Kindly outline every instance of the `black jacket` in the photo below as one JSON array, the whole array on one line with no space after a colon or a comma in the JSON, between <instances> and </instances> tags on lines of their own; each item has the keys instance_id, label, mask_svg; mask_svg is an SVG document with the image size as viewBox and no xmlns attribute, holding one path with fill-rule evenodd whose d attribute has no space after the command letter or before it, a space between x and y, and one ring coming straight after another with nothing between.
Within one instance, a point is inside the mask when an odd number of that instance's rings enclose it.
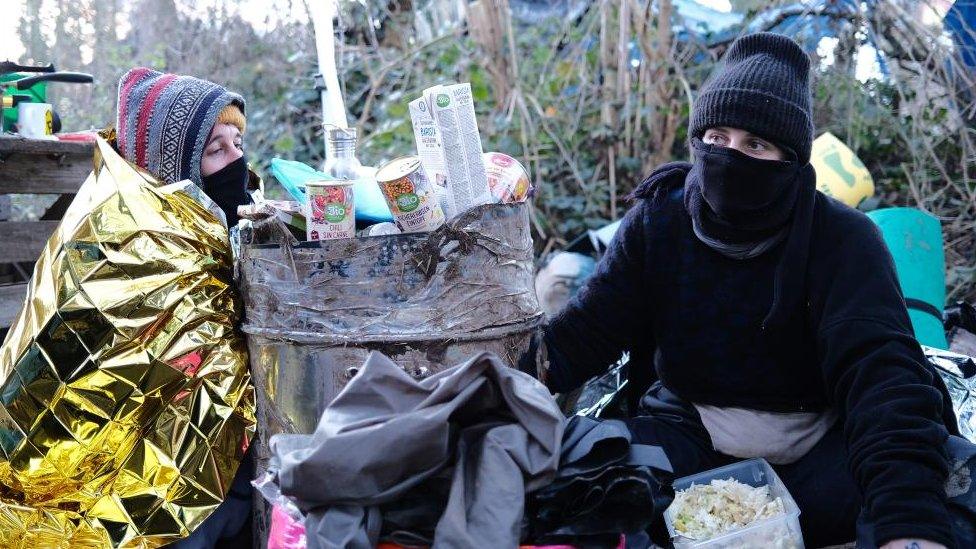
<instances>
[{"instance_id":1,"label":"black jacket","mask_svg":"<svg viewBox=\"0 0 976 549\"><path fill-rule=\"evenodd\" d=\"M609 250L580 294L544 330L550 361L549 386L559 393L577 387L628 351L638 357L655 356L653 363L631 364L632 369L653 367L657 378L673 393L695 403L776 411L819 411L831 406L841 414L849 449L849 466L860 488L878 541L911 536L952 545L944 489L948 466L944 445L947 435L943 397L913 332L890 255L875 225L861 213L817 192L806 283L807 298L783 329L772 335L759 327L771 304L773 277L783 246L751 260L734 260L717 253L696 239L683 203L683 173L658 171L636 191L637 204L627 213Z\"/></svg>"}]
</instances>

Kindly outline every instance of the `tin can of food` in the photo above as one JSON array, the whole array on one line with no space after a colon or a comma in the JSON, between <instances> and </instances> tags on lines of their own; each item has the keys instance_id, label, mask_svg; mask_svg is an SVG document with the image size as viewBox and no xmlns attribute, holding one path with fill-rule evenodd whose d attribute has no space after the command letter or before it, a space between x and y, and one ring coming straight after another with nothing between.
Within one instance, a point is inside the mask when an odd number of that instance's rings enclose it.
<instances>
[{"instance_id":1,"label":"tin can of food","mask_svg":"<svg viewBox=\"0 0 976 549\"><path fill-rule=\"evenodd\" d=\"M407 156L398 158L382 166L376 173L376 179L398 226L403 233L432 231L444 223L444 214L440 204L437 188L427 178L417 156Z\"/></svg>"},{"instance_id":2,"label":"tin can of food","mask_svg":"<svg viewBox=\"0 0 976 549\"><path fill-rule=\"evenodd\" d=\"M484 153L484 162L489 188L495 203L512 203L526 200L531 187L527 171L519 161L503 153L494 152Z\"/></svg>"},{"instance_id":3,"label":"tin can of food","mask_svg":"<svg viewBox=\"0 0 976 549\"><path fill-rule=\"evenodd\" d=\"M346 180L321 180L306 182L306 232L308 240L313 241L351 238L355 237L355 217L353 187L353 182Z\"/></svg>"}]
</instances>

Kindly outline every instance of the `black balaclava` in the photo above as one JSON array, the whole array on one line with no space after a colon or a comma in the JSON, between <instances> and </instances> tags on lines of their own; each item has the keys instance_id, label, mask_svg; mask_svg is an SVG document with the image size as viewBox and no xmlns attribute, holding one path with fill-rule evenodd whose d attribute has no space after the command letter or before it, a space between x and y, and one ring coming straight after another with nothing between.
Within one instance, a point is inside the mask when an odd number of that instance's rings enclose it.
<instances>
[{"instance_id":1,"label":"black balaclava","mask_svg":"<svg viewBox=\"0 0 976 549\"><path fill-rule=\"evenodd\" d=\"M201 177L203 190L223 211L227 220L228 228L236 226L239 219L237 212L237 207L252 202L246 189L249 178L246 156L242 156L211 175Z\"/></svg>"},{"instance_id":2,"label":"black balaclava","mask_svg":"<svg viewBox=\"0 0 976 549\"><path fill-rule=\"evenodd\" d=\"M761 327L765 329L781 326L803 298L816 188L814 172L809 162L813 133L809 79L809 59L796 42L784 36L771 33L756 33L739 38L730 48L721 67L702 88L693 108L689 131L694 160L685 181L685 203L697 238L716 251L731 258L744 260L758 256L784 243L784 249L775 274L772 305ZM775 143L788 153L785 161L760 160L731 149L704 144L701 140L706 130L716 126L742 129Z\"/></svg>"},{"instance_id":3,"label":"black balaclava","mask_svg":"<svg viewBox=\"0 0 976 549\"><path fill-rule=\"evenodd\" d=\"M686 182L685 205L690 215L696 236L703 242L724 255L736 259L746 259L760 255L780 242L785 236L797 197L799 166L795 161L761 160L729 148L705 144L697 138L692 138L694 161Z\"/></svg>"}]
</instances>

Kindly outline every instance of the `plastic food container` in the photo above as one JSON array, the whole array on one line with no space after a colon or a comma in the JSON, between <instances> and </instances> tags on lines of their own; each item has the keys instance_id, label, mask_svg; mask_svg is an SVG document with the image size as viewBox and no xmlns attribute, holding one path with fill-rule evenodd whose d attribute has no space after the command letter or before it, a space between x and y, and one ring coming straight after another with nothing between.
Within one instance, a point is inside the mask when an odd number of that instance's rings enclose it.
<instances>
[{"instance_id":1,"label":"plastic food container","mask_svg":"<svg viewBox=\"0 0 976 549\"><path fill-rule=\"evenodd\" d=\"M674 491L678 491L686 489L693 485L706 485L717 479L733 479L753 487L768 486L771 497L780 497L783 503L785 514L755 522L745 527L729 531L707 540L692 540L678 534L675 529L671 506L665 511L664 518L670 536L676 549L693 548L723 549L754 548L759 547L775 549L804 549L804 544L798 519L800 512L794 500L779 477L764 459L752 459L678 479L673 483Z\"/></svg>"}]
</instances>

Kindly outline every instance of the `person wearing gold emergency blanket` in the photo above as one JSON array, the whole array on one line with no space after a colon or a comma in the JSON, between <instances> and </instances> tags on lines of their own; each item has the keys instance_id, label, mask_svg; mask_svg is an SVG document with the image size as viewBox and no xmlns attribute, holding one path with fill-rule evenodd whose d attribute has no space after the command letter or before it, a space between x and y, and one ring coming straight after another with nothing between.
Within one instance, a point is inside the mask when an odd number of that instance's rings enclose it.
<instances>
[{"instance_id":1,"label":"person wearing gold emergency blanket","mask_svg":"<svg viewBox=\"0 0 976 549\"><path fill-rule=\"evenodd\" d=\"M236 225L236 207L247 202L248 171L241 144L246 122L243 98L205 80L136 68L121 77L116 134L109 132L97 141L93 170L38 260L25 303L0 349L0 547L159 547L181 539L198 548L214 543L206 526L224 520L216 510L224 501L247 496L231 486L254 432L254 403L244 342L236 328L243 308L232 281L233 266L226 221ZM243 466L237 482L247 488L248 472Z\"/></svg>"}]
</instances>

